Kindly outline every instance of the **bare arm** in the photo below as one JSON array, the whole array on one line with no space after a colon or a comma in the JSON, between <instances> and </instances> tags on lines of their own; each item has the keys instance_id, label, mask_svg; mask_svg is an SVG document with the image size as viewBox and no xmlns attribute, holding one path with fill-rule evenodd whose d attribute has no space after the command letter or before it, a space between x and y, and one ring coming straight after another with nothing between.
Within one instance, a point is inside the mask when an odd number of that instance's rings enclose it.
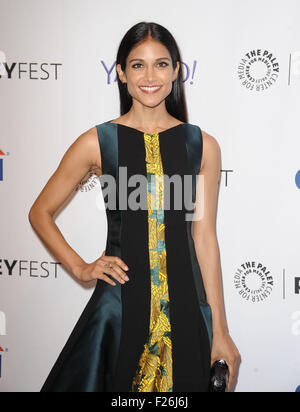
<instances>
[{"instance_id":1,"label":"bare arm","mask_svg":"<svg viewBox=\"0 0 300 412\"><path fill-rule=\"evenodd\" d=\"M212 311L213 335L213 339L211 355L211 365L217 360L224 360L228 363L229 371L228 390L231 391L235 383L240 362L240 354L229 334L225 312L219 248L216 233L216 216L218 191L220 178L221 160L221 154L219 145L215 138L203 132L203 154L201 168L199 173L204 179L204 183L200 178L197 184L197 195L200 191L198 185L204 184L204 200L202 203L199 196L196 196L196 210L204 212L199 214L203 218L192 221L192 235L194 240L196 252L202 275L208 302Z\"/></svg>"},{"instance_id":2,"label":"bare arm","mask_svg":"<svg viewBox=\"0 0 300 412\"><path fill-rule=\"evenodd\" d=\"M42 240L53 254L63 265L69 272L76 276L77 270L84 262L82 258L71 248L54 222L53 217L54 214L69 196L76 186L87 173L92 166L96 166L101 170L101 158L96 128L94 127L79 136L72 145L68 148L56 170L47 183L33 204L28 215L30 223Z\"/></svg>"},{"instance_id":3,"label":"bare arm","mask_svg":"<svg viewBox=\"0 0 300 412\"><path fill-rule=\"evenodd\" d=\"M101 176L101 149L99 146L98 136L96 127L93 127L78 137L65 153L58 167L54 173L50 178L30 209L28 217L32 226L52 253L63 265L66 269L81 281L88 281L96 279L100 279L110 284L115 286L116 284L108 275L112 276L122 284L129 280L124 270L129 270L123 260L117 256L106 256L104 250L101 257L90 263L86 263L71 247L66 241L53 219L53 215L68 197L82 179L92 167L97 170L97 174Z\"/></svg>"},{"instance_id":4,"label":"bare arm","mask_svg":"<svg viewBox=\"0 0 300 412\"><path fill-rule=\"evenodd\" d=\"M201 219L192 222L192 232L196 251L200 267L207 296L207 300L211 307L213 320L213 332L228 332L225 313L221 273L219 249L216 233L216 219L217 199L220 176L221 162L221 157L219 145L215 138L202 131L203 137L203 152L201 169L199 173L204 177L203 181L199 180L199 185L204 183L204 201L201 205L196 202L196 208L202 208L203 210Z\"/></svg>"}]
</instances>

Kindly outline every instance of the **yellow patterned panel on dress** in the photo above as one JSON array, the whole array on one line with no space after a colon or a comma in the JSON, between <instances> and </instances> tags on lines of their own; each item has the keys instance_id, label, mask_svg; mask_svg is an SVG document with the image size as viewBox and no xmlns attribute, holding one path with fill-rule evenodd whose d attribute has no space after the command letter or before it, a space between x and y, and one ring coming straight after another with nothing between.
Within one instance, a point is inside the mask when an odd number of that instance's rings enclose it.
<instances>
[{"instance_id":1,"label":"yellow patterned panel on dress","mask_svg":"<svg viewBox=\"0 0 300 412\"><path fill-rule=\"evenodd\" d=\"M172 367L172 353L171 330L169 311L169 302L168 283L166 267L165 226L164 220L163 195L164 190L163 179L163 170L159 142L159 134L150 134L144 133L144 139L146 154L146 161L148 184L148 219L149 237L148 239L149 251L151 286L151 309L148 341L144 345L144 350L140 357L136 373L132 383L131 392L173 392Z\"/></svg>"}]
</instances>

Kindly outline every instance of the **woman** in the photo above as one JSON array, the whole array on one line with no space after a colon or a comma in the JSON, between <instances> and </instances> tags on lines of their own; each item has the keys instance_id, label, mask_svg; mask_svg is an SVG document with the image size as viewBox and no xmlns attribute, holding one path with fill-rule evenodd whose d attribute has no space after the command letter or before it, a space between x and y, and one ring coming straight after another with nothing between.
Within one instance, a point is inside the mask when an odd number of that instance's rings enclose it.
<instances>
[{"instance_id":1,"label":"woman","mask_svg":"<svg viewBox=\"0 0 300 412\"><path fill-rule=\"evenodd\" d=\"M43 386L41 391L122 391L149 392L208 391L210 367L217 359L225 359L229 367L228 391L231 390L239 362L239 354L228 332L225 315L215 223L218 184L220 176L220 150L216 139L188 122L182 81L181 58L176 42L168 30L158 24L142 22L132 27L122 39L117 56L117 69L121 106L121 117L94 126L77 138L64 155L57 169L33 204L29 214L30 222L45 243L67 270L81 281L97 280L97 285L92 296ZM113 195L117 205L111 204L107 207L108 233L106 248L100 257L91 263L85 262L67 243L51 217L92 166L98 168L102 187L106 176L114 177L116 183L135 176L146 179L146 186L139 193L139 199L143 198L145 207L136 208L133 204L136 199L132 184L126 188L129 204L127 208L119 207L124 198L124 186L111 186L108 192L109 198ZM184 176L192 176L192 201L195 208L192 220L185 205L179 209L173 205L176 190L170 189L167 196L166 177L179 176L182 184ZM198 175L204 178L200 188Z\"/></svg>"}]
</instances>

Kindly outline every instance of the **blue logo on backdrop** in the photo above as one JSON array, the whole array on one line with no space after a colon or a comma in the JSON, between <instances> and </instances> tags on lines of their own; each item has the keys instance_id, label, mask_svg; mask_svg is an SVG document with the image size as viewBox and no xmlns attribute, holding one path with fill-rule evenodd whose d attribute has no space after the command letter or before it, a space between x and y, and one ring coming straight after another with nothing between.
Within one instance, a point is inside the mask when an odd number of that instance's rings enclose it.
<instances>
[{"instance_id":1,"label":"blue logo on backdrop","mask_svg":"<svg viewBox=\"0 0 300 412\"><path fill-rule=\"evenodd\" d=\"M300 190L300 170L298 170L297 174L296 172L295 181L296 185Z\"/></svg>"},{"instance_id":2,"label":"blue logo on backdrop","mask_svg":"<svg viewBox=\"0 0 300 412\"><path fill-rule=\"evenodd\" d=\"M296 388L295 392L300 392L300 385Z\"/></svg>"}]
</instances>

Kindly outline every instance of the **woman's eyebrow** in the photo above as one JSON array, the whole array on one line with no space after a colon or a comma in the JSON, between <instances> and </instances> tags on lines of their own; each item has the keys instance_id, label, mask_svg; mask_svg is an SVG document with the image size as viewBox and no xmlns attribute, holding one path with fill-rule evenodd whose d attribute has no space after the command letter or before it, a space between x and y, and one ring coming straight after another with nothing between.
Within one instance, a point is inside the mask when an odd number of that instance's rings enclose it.
<instances>
[{"instance_id":1,"label":"woman's eyebrow","mask_svg":"<svg viewBox=\"0 0 300 412\"><path fill-rule=\"evenodd\" d=\"M132 59L128 62L131 63L133 61L144 61L144 59L136 58L134 59ZM159 57L161 58L157 58L156 61L164 59L165 60L171 60L167 57Z\"/></svg>"}]
</instances>

